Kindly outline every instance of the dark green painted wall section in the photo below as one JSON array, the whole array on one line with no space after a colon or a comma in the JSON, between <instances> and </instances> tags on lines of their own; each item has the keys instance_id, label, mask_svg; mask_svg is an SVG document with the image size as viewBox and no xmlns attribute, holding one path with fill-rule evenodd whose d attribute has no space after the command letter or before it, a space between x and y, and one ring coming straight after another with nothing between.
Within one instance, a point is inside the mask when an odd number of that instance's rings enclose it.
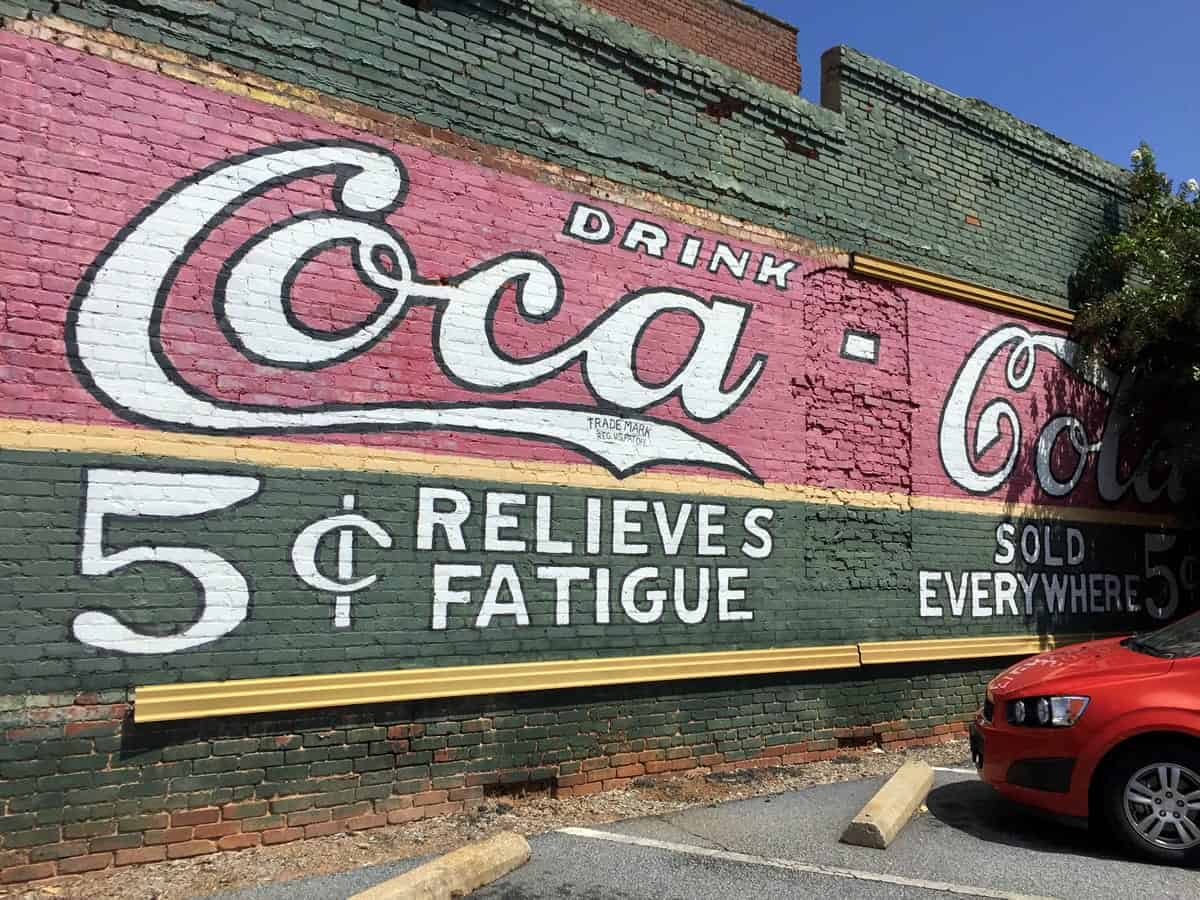
<instances>
[{"instance_id":1,"label":"dark green painted wall section","mask_svg":"<svg viewBox=\"0 0 1200 900\"><path fill-rule=\"evenodd\" d=\"M598 657L996 634L1104 632L1154 624L1149 615L1121 609L1125 597L1145 592L1138 579L1127 585L1126 573L1143 571L1144 529L949 513L626 491L595 491L369 474L271 469L94 456L0 453L0 521L22 523L0 528L6 559L0 582L6 602L0 613L0 679L10 691L121 690L137 684L576 658L584 646ZM137 546L202 548L230 562L248 581L254 596L243 623L219 640L177 652L115 653L81 643L72 629L82 610L107 611L142 635L180 633L200 615L200 592L188 574L170 565L142 562L105 575L81 575L83 488L87 475L107 468L240 475L261 479L260 492L239 506L188 519L105 517L102 538L106 555ZM334 626L334 596L301 579L295 550L302 530L340 515L347 495L357 512L386 530L393 545L381 548L360 532L354 535L352 579L375 575L375 583L351 595L349 627ZM432 529L430 543L420 546L420 489L457 490L471 505L461 530L465 549L451 549L445 529ZM508 544L487 549L484 520L489 496L511 498L496 514L512 516L516 524L491 536ZM316 568L337 577L338 530L317 544ZM578 568L561 624L553 566ZM438 603L437 567L460 566L441 593L469 591L463 602ZM588 546L587 505L590 498L601 515L595 552ZM614 541L614 518L619 503L635 504L620 515L630 524L622 545ZM1000 522L1012 523L1013 559L1007 559L995 533ZM631 573L654 569L625 599L621 590ZM1178 569L1183 544L1151 560ZM537 540L538 502L550 516L541 550ZM998 601L995 572L1010 573L1008 599ZM602 613L596 612L601 570L610 583ZM1034 527L1028 560L1017 549L1026 526ZM701 577L707 578L707 612L697 612ZM683 613L675 605L676 571L683 589ZM1014 579L1019 573L1032 585L1029 600ZM486 595L493 584L495 605L485 619ZM659 528L658 516L679 543L675 548ZM1104 575L1120 581L1111 601ZM1049 599L1044 577L1061 586ZM701 517L712 529L702 542Z\"/></svg>"}]
</instances>

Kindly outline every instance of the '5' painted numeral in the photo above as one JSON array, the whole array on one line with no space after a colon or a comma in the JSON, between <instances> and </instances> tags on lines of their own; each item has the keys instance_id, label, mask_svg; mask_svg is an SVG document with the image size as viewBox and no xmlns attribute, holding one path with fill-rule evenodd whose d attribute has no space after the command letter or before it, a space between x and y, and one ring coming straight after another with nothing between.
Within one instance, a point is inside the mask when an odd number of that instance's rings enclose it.
<instances>
[{"instance_id":1,"label":"'5' painted numeral","mask_svg":"<svg viewBox=\"0 0 1200 900\"><path fill-rule=\"evenodd\" d=\"M158 636L138 633L107 612L91 610L80 613L72 622L75 638L91 646L134 654L170 653L202 645L228 634L247 617L250 587L238 568L209 550L183 546L134 546L111 553L104 552L105 516L186 518L232 507L255 496L262 485L259 478L203 473L174 473L91 467L85 473L80 573L89 576L107 575L137 563L156 563L178 567L192 577L201 591L201 615L184 630L174 635Z\"/></svg>"}]
</instances>

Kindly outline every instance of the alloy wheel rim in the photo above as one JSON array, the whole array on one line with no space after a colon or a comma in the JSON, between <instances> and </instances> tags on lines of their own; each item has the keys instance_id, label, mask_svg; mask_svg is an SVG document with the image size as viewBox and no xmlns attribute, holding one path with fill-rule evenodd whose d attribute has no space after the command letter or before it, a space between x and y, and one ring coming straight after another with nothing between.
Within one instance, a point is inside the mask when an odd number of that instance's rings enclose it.
<instances>
[{"instance_id":1,"label":"alloy wheel rim","mask_svg":"<svg viewBox=\"0 0 1200 900\"><path fill-rule=\"evenodd\" d=\"M1187 767L1172 763L1155 763L1139 770L1130 777L1124 788L1123 804L1126 817L1136 833L1145 841L1155 847L1172 850L1187 850L1200 844L1200 776Z\"/></svg>"}]
</instances>

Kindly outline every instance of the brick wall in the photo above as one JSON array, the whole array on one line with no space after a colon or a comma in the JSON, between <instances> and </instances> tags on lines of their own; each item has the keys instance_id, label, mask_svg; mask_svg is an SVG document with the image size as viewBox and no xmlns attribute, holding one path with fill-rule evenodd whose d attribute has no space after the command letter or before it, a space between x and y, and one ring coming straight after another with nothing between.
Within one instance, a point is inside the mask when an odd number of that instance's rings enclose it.
<instances>
[{"instance_id":1,"label":"brick wall","mask_svg":"<svg viewBox=\"0 0 1200 900\"><path fill-rule=\"evenodd\" d=\"M0 817L0 885L125 865L182 858L400 823L463 811L485 795L539 783L562 797L616 788L637 777L701 768L710 771L809 762L869 746L895 748L961 736L964 719L977 704L983 684L1002 660L982 665L942 663L920 668L887 667L869 681L819 675L729 680L713 691L660 685L370 707L139 728L127 721L123 694L0 697L0 793L9 811Z\"/></svg>"},{"instance_id":2,"label":"brick wall","mask_svg":"<svg viewBox=\"0 0 1200 900\"><path fill-rule=\"evenodd\" d=\"M1058 336L979 308L856 278L811 246L642 195L625 204L563 190L561 171L432 134L398 118L337 124L338 107L301 112L9 31L3 41L14 83L7 120L18 138L0 151L0 169L18 189L5 202L6 364L0 407L8 438L0 453L0 512L9 522L7 586L22 601L5 622L4 682L34 692L198 680L381 669L574 658L582 645L611 655L821 645L973 634L1121 629L1128 609L1013 601L997 613L938 614L915 601L920 572L930 573L943 611L964 573L996 569L998 519L1023 528L1021 503L1087 509L1089 550L1074 577L1137 572L1143 552L1134 494L1104 522L1100 454L1089 452L1068 491L1040 475L1036 436L1051 420L1046 398L1068 389L1091 445L1102 430L1103 394L1076 386L1067 362L1045 353L1028 388L1012 384L1001 358L1020 339L1049 347ZM351 215L327 176L307 172L371 165L401 198L387 229ZM371 581L339 597L326 576L335 554L327 533L348 514L351 568ZM975 454L963 448L995 403L1008 404L1020 435ZM559 310L520 309L491 273L504 267L505 278L561 293ZM368 238L395 256L392 272L367 273L366 257L335 250ZM376 339L329 357L331 328L345 347L375 315L393 324ZM379 303L414 290L402 268L442 291L438 304ZM1012 453L1009 477L991 480L989 507L963 505ZM145 566L158 545L191 548L185 561ZM209 207L236 171L254 188ZM1040 553L1005 563L1036 571L1054 568ZM1061 441L1051 468L1069 473L1076 460ZM161 248L190 234L191 253ZM867 357L846 352L852 338L869 346ZM958 432L944 420L961 406Z\"/></svg>"},{"instance_id":3,"label":"brick wall","mask_svg":"<svg viewBox=\"0 0 1200 900\"><path fill-rule=\"evenodd\" d=\"M835 48L823 60L824 106L815 105L686 49L665 47L659 39L588 6L540 0L513 6L497 0L464 0L422 12L398 0L333 15L324 0L264 0L194 16L126 2L78 3L62 0L53 9L67 19L349 100L478 140L826 244L906 262L1064 305L1068 279L1088 241L1115 216L1124 180L1123 170L985 103L960 97L849 48ZM0 15L47 14L50 0L0 0Z\"/></svg>"},{"instance_id":4,"label":"brick wall","mask_svg":"<svg viewBox=\"0 0 1200 900\"><path fill-rule=\"evenodd\" d=\"M447 812L504 780L546 779L565 792L603 789L643 771L808 759L846 742L927 739L956 729L1001 660L892 669L862 661L872 641L1129 631L1173 614L1140 579L1182 565L1187 541L1161 532L1169 486L1121 482L1114 473L1140 450L1105 436L1113 386L1075 371L1063 328L853 275L844 250L861 248L972 272L1059 301L1058 282L1120 188L1119 173L1082 152L843 48L826 58L827 109L810 105L584 7L550 4L329 9L298 4L179 11L61 3L59 18L2 0L0 118L0 731L0 877L12 881ZM403 704L134 724L128 709L144 688L243 678L412 671L429 698L445 694L443 668L634 657L635 679L656 656L725 652L838 654L844 670Z\"/></svg>"},{"instance_id":5,"label":"brick wall","mask_svg":"<svg viewBox=\"0 0 1200 900\"><path fill-rule=\"evenodd\" d=\"M587 0L591 5L682 46L793 93L801 88L801 70L797 59L796 28L733 0L651 0L645 3L628 0Z\"/></svg>"}]
</instances>

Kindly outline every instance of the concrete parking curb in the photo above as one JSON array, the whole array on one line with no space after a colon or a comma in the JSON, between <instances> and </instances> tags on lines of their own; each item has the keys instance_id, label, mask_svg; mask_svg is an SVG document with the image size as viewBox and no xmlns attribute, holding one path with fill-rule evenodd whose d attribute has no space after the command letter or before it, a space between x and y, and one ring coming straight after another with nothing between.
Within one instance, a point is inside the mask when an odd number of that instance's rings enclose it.
<instances>
[{"instance_id":1,"label":"concrete parking curb","mask_svg":"<svg viewBox=\"0 0 1200 900\"><path fill-rule=\"evenodd\" d=\"M502 832L483 841L460 848L405 873L352 896L349 900L448 900L465 896L474 890L503 877L529 860L531 853L530 846L523 836L510 832Z\"/></svg>"},{"instance_id":2,"label":"concrete parking curb","mask_svg":"<svg viewBox=\"0 0 1200 900\"><path fill-rule=\"evenodd\" d=\"M903 765L868 802L849 824L841 838L841 842L878 849L886 849L924 801L933 785L934 771L927 763L910 760Z\"/></svg>"}]
</instances>

